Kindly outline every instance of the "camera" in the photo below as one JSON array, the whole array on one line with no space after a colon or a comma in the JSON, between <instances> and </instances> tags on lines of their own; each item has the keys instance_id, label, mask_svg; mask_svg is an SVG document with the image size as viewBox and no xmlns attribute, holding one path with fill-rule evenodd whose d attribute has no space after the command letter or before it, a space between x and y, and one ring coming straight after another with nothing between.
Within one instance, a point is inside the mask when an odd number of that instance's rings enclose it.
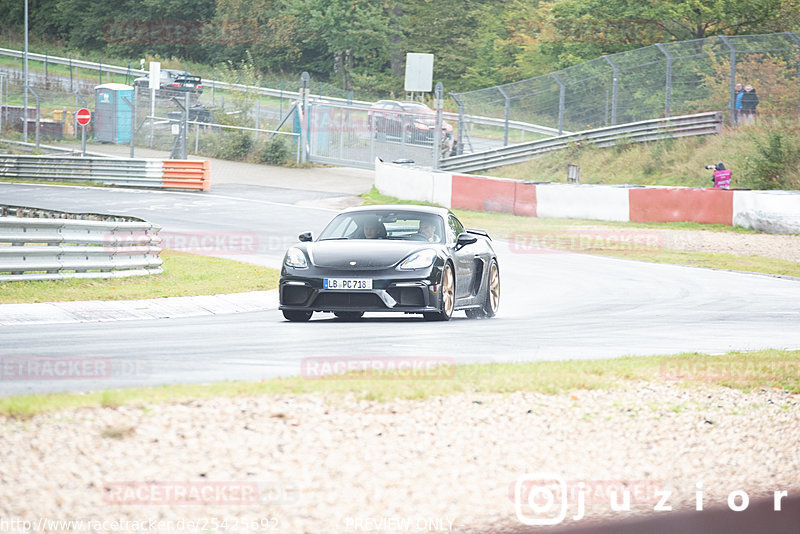
<instances>
[{"instance_id":1,"label":"camera","mask_svg":"<svg viewBox=\"0 0 800 534\"><path fill-rule=\"evenodd\" d=\"M706 164L705 169L712 170L716 170L717 165L715 164L710 164L712 165L707 165Z\"/></svg>"}]
</instances>

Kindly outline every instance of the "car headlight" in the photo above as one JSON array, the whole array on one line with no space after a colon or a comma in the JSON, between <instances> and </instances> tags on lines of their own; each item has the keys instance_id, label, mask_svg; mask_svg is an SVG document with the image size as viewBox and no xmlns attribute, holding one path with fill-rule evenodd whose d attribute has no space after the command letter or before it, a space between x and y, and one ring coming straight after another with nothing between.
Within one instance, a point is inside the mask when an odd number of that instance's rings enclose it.
<instances>
[{"instance_id":1,"label":"car headlight","mask_svg":"<svg viewBox=\"0 0 800 534\"><path fill-rule=\"evenodd\" d=\"M428 268L432 265L437 255L436 251L432 249L425 249L411 254L404 259L397 267L398 270L412 270Z\"/></svg>"},{"instance_id":2,"label":"car headlight","mask_svg":"<svg viewBox=\"0 0 800 534\"><path fill-rule=\"evenodd\" d=\"M288 249L285 257L284 262L286 266L299 269L303 269L308 268L308 263L305 255L301 249L297 247L292 247Z\"/></svg>"}]
</instances>

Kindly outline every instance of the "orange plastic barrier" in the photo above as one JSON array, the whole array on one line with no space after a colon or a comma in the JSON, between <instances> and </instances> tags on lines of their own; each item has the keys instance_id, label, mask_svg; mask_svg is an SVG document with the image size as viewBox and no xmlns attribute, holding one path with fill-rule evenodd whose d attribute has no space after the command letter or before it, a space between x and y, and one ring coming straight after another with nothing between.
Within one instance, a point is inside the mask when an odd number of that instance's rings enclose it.
<instances>
[{"instance_id":1,"label":"orange plastic barrier","mask_svg":"<svg viewBox=\"0 0 800 534\"><path fill-rule=\"evenodd\" d=\"M195 189L206 191L210 190L210 162L206 160L202 161L178 160L163 160L162 188Z\"/></svg>"},{"instance_id":2,"label":"orange plastic barrier","mask_svg":"<svg viewBox=\"0 0 800 534\"><path fill-rule=\"evenodd\" d=\"M706 224L719 224L732 225L733 215L733 191L717 189L654 189L634 188L629 191L630 222L678 222L682 221Z\"/></svg>"},{"instance_id":3,"label":"orange plastic barrier","mask_svg":"<svg viewBox=\"0 0 800 534\"><path fill-rule=\"evenodd\" d=\"M455 208L513 213L514 209L515 187L516 181L475 176L459 175L453 174L452 179L452 187L451 206Z\"/></svg>"}]
</instances>

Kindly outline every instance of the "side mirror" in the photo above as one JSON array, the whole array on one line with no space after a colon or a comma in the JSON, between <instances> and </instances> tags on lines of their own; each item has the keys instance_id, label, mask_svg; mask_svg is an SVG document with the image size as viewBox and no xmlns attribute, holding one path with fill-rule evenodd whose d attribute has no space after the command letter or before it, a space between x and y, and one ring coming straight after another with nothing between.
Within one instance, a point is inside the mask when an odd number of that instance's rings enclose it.
<instances>
[{"instance_id":1,"label":"side mirror","mask_svg":"<svg viewBox=\"0 0 800 534\"><path fill-rule=\"evenodd\" d=\"M309 242L313 240L313 236L312 232L308 231L310 232L306 232L299 234L298 239L302 242Z\"/></svg>"},{"instance_id":2,"label":"side mirror","mask_svg":"<svg viewBox=\"0 0 800 534\"><path fill-rule=\"evenodd\" d=\"M464 232L464 233L459 234L456 244L456 249L464 248L463 247L477 242L477 237L468 233Z\"/></svg>"}]
</instances>

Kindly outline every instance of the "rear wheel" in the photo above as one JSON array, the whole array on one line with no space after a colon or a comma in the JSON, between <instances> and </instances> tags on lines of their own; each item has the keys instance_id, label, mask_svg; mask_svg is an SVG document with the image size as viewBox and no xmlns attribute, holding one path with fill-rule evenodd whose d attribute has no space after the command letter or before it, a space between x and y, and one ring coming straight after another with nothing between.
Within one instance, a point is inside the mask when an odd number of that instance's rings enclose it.
<instances>
[{"instance_id":1,"label":"rear wheel","mask_svg":"<svg viewBox=\"0 0 800 534\"><path fill-rule=\"evenodd\" d=\"M455 285L452 266L448 263L446 263L443 271L441 285L441 306L439 312L434 312L424 313L424 318L429 321L447 321L451 319L454 308L455 296Z\"/></svg>"},{"instance_id":2,"label":"rear wheel","mask_svg":"<svg viewBox=\"0 0 800 534\"><path fill-rule=\"evenodd\" d=\"M309 320L314 312L298 310L283 310L282 312L285 318L290 321L295 322L305 322Z\"/></svg>"},{"instance_id":3,"label":"rear wheel","mask_svg":"<svg viewBox=\"0 0 800 534\"><path fill-rule=\"evenodd\" d=\"M500 291L499 269L496 261L492 259L488 272L487 287L484 301L481 307L466 310L466 313L469 318L490 318L495 316L499 307Z\"/></svg>"},{"instance_id":4,"label":"rear wheel","mask_svg":"<svg viewBox=\"0 0 800 534\"><path fill-rule=\"evenodd\" d=\"M334 315L339 319L345 321L355 321L361 319L364 313L365 312L334 312Z\"/></svg>"}]
</instances>

